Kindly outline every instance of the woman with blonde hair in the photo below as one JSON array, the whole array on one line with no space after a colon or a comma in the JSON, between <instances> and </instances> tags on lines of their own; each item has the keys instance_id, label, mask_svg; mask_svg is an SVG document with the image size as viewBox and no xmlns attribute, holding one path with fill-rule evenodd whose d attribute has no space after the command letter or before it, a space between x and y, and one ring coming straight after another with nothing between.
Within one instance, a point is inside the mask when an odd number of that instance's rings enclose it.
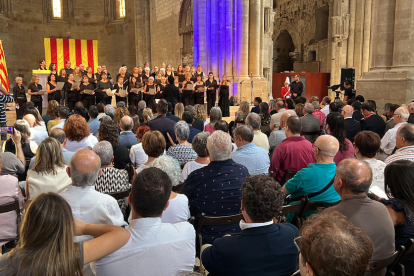
<instances>
[{"instance_id":1,"label":"woman with blonde hair","mask_svg":"<svg viewBox=\"0 0 414 276\"><path fill-rule=\"evenodd\" d=\"M25 89L22 83L23 83L23 79L20 77L16 77L15 80L16 84L13 88L13 96L15 101L16 109L16 118L18 119L22 119L24 115L24 110L23 106L27 101L27 99Z\"/></svg>"},{"instance_id":2,"label":"woman with blonde hair","mask_svg":"<svg viewBox=\"0 0 414 276\"><path fill-rule=\"evenodd\" d=\"M182 119L182 116L184 112L184 107L183 103L177 103L174 108L174 115L181 119Z\"/></svg>"},{"instance_id":3,"label":"woman with blonde hair","mask_svg":"<svg viewBox=\"0 0 414 276\"><path fill-rule=\"evenodd\" d=\"M28 205L20 230L20 239L16 247L0 258L0 275L29 275L33 276L72 275L83 275L82 269L84 265L97 260L117 250L126 244L130 237L130 232L120 227L111 225L94 225L74 220L71 208L67 202L59 195L54 193L46 193L38 196L32 201ZM89 235L95 238L86 242L74 243L74 236L81 235Z\"/></svg>"},{"instance_id":4,"label":"woman with blonde hair","mask_svg":"<svg viewBox=\"0 0 414 276\"><path fill-rule=\"evenodd\" d=\"M54 138L49 137L42 141L38 148L36 159L34 166L27 174L26 187L26 197L30 200L42 193L52 192L59 193L65 190L72 183L71 179L66 172L67 165L63 157L60 143Z\"/></svg>"},{"instance_id":5,"label":"woman with blonde hair","mask_svg":"<svg viewBox=\"0 0 414 276\"><path fill-rule=\"evenodd\" d=\"M126 107L119 107L115 109L114 121L118 126L122 123L121 122L122 117L131 115L130 114L129 111Z\"/></svg>"},{"instance_id":6,"label":"woman with blonde hair","mask_svg":"<svg viewBox=\"0 0 414 276\"><path fill-rule=\"evenodd\" d=\"M249 110L249 103L246 101L242 101L239 107L239 109L235 114L235 122L237 125L237 126L246 124L245 123L245 120L247 117L250 111Z\"/></svg>"},{"instance_id":7,"label":"woman with blonde hair","mask_svg":"<svg viewBox=\"0 0 414 276\"><path fill-rule=\"evenodd\" d=\"M151 119L152 115L153 117L152 110L150 108L146 108L143 110L143 114L142 116L144 120L144 123L140 124L143 125L148 125L148 123Z\"/></svg>"},{"instance_id":8,"label":"woman with blonde hair","mask_svg":"<svg viewBox=\"0 0 414 276\"><path fill-rule=\"evenodd\" d=\"M204 128L208 123L209 125L209 121L207 119L207 115L205 110L204 105L198 104L194 106L195 110L195 115L194 117L199 119L203 121L204 125Z\"/></svg>"},{"instance_id":9,"label":"woman with blonde hair","mask_svg":"<svg viewBox=\"0 0 414 276\"><path fill-rule=\"evenodd\" d=\"M43 99L41 94L39 94L42 89L42 85L40 84L39 83L39 77L34 75L33 75L31 79L31 82L29 86L28 87L27 93L31 96L31 102L33 102L35 107L39 110L40 113L42 113L42 103Z\"/></svg>"}]
</instances>

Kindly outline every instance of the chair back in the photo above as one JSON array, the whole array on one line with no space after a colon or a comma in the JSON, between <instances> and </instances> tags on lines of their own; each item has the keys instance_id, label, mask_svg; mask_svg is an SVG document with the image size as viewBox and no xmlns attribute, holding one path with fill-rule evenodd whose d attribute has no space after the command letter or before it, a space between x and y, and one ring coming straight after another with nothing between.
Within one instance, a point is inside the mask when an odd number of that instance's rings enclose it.
<instances>
[{"instance_id":1,"label":"chair back","mask_svg":"<svg viewBox=\"0 0 414 276\"><path fill-rule=\"evenodd\" d=\"M308 199L306 198L302 198L301 201L294 204L288 205L283 206L281 211L279 215L278 221L281 221L283 217L289 214L294 213L294 215L290 223L294 225L299 228L301 227L301 220L299 216L298 216L301 212L304 207L305 209Z\"/></svg>"},{"instance_id":2,"label":"chair back","mask_svg":"<svg viewBox=\"0 0 414 276\"><path fill-rule=\"evenodd\" d=\"M403 246L399 246L397 250L389 257L385 259L377 261L371 261L369 270L365 275L365 276L369 276L374 275L378 272L387 267L391 268L396 265L398 261L400 256L404 253L405 247ZM387 274L389 275L393 275L393 273L391 272Z\"/></svg>"},{"instance_id":3,"label":"chair back","mask_svg":"<svg viewBox=\"0 0 414 276\"><path fill-rule=\"evenodd\" d=\"M298 219L304 220L305 219L304 215L305 216L306 211L311 210L318 211L322 211L327 208L334 206L340 203L340 201L334 203L316 202L310 201L308 200L305 205L305 206L298 215Z\"/></svg>"},{"instance_id":4,"label":"chair back","mask_svg":"<svg viewBox=\"0 0 414 276\"><path fill-rule=\"evenodd\" d=\"M184 183L177 185L172 187L172 191L176 193L181 193L182 189L184 185Z\"/></svg>"},{"instance_id":5,"label":"chair back","mask_svg":"<svg viewBox=\"0 0 414 276\"><path fill-rule=\"evenodd\" d=\"M281 182L280 180L280 185L283 186L289 179L293 178L296 173L297 172L292 172L288 170L286 170L283 176Z\"/></svg>"},{"instance_id":6,"label":"chair back","mask_svg":"<svg viewBox=\"0 0 414 276\"><path fill-rule=\"evenodd\" d=\"M14 198L14 201L4 204L0 205L0 214L5 213L12 212L16 212L16 237L5 239L1 239L0 237L0 242L8 242L17 239L19 236L19 225L21 221L20 208L19 202L18 198Z\"/></svg>"},{"instance_id":7,"label":"chair back","mask_svg":"<svg viewBox=\"0 0 414 276\"><path fill-rule=\"evenodd\" d=\"M403 253L399 256L394 265L391 265L388 267L389 271L394 272L395 272L396 275L400 275L405 276L405 268L403 264L399 262L401 262L408 254L414 254L414 239L409 239L405 245L404 244L405 249Z\"/></svg>"},{"instance_id":8,"label":"chair back","mask_svg":"<svg viewBox=\"0 0 414 276\"><path fill-rule=\"evenodd\" d=\"M110 193L108 194L117 200L126 199L124 198L128 197L131 191L131 189L129 189L127 190L118 192Z\"/></svg>"}]
</instances>

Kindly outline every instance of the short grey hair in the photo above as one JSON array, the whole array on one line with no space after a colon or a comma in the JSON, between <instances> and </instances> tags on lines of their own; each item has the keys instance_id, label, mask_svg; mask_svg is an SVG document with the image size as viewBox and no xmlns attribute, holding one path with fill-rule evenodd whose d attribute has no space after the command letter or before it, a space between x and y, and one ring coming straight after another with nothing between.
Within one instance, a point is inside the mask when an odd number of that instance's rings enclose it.
<instances>
[{"instance_id":1,"label":"short grey hair","mask_svg":"<svg viewBox=\"0 0 414 276\"><path fill-rule=\"evenodd\" d=\"M305 105L305 109L308 114L312 114L314 112L314 108L313 104L309 103L306 103Z\"/></svg>"},{"instance_id":2,"label":"short grey hair","mask_svg":"<svg viewBox=\"0 0 414 276\"><path fill-rule=\"evenodd\" d=\"M213 107L210 111L210 122L213 126L218 120L219 122L222 118L222 112L220 108L218 107Z\"/></svg>"},{"instance_id":3,"label":"short grey hair","mask_svg":"<svg viewBox=\"0 0 414 276\"><path fill-rule=\"evenodd\" d=\"M174 131L178 138L178 139L182 140L186 140L189 138L190 132L189 125L184 121L178 121L174 126Z\"/></svg>"},{"instance_id":4,"label":"short grey hair","mask_svg":"<svg viewBox=\"0 0 414 276\"><path fill-rule=\"evenodd\" d=\"M261 125L261 118L259 114L252 112L254 113L251 113L247 116L246 121L247 125L251 126L251 128L255 129L259 129Z\"/></svg>"},{"instance_id":5,"label":"short grey hair","mask_svg":"<svg viewBox=\"0 0 414 276\"><path fill-rule=\"evenodd\" d=\"M179 162L174 158L170 156L166 155L161 155L161 156L157 158L148 165L149 168L153 167L161 170L166 173L169 177L172 183L172 186L176 186L179 184L179 180L181 175L181 170Z\"/></svg>"},{"instance_id":6,"label":"short grey hair","mask_svg":"<svg viewBox=\"0 0 414 276\"><path fill-rule=\"evenodd\" d=\"M109 165L111 164L111 160L113 156L113 149L111 143L107 141L101 141L94 146L92 150L93 151L98 155L101 161L101 165Z\"/></svg>"},{"instance_id":7,"label":"short grey hair","mask_svg":"<svg viewBox=\"0 0 414 276\"><path fill-rule=\"evenodd\" d=\"M193 138L192 143L193 150L196 152L199 157L206 157L207 155L206 150L207 144L207 140L210 135L210 133L208 132L202 132L200 133L199 133Z\"/></svg>"},{"instance_id":8,"label":"short grey hair","mask_svg":"<svg viewBox=\"0 0 414 276\"><path fill-rule=\"evenodd\" d=\"M134 124L133 119L128 115L124 116L123 116L120 121L121 127L124 131L129 131L133 128Z\"/></svg>"},{"instance_id":9,"label":"short grey hair","mask_svg":"<svg viewBox=\"0 0 414 276\"><path fill-rule=\"evenodd\" d=\"M314 110L321 109L320 105L318 101L313 101L312 104L314 108Z\"/></svg>"},{"instance_id":10,"label":"short grey hair","mask_svg":"<svg viewBox=\"0 0 414 276\"><path fill-rule=\"evenodd\" d=\"M336 172L337 178L342 180L346 189L353 194L359 194L368 192L372 182L372 171L368 164L365 161L354 158L347 158L340 162L337 167Z\"/></svg>"},{"instance_id":11,"label":"short grey hair","mask_svg":"<svg viewBox=\"0 0 414 276\"><path fill-rule=\"evenodd\" d=\"M16 84L18 81L22 81L24 79L21 77L16 77L15 80Z\"/></svg>"},{"instance_id":12,"label":"short grey hair","mask_svg":"<svg viewBox=\"0 0 414 276\"><path fill-rule=\"evenodd\" d=\"M124 101L120 101L116 103L116 107L118 108L122 107L126 107L126 105Z\"/></svg>"},{"instance_id":13,"label":"short grey hair","mask_svg":"<svg viewBox=\"0 0 414 276\"><path fill-rule=\"evenodd\" d=\"M83 187L91 186L95 185L96 180L98 177L101 165L101 161L99 159L99 164L96 168L96 169L85 174L78 171L74 163L74 158L72 157L70 164L70 170L72 182L74 184L78 187L85 188Z\"/></svg>"},{"instance_id":14,"label":"short grey hair","mask_svg":"<svg viewBox=\"0 0 414 276\"><path fill-rule=\"evenodd\" d=\"M232 147L231 139L230 135L220 130L216 130L218 131L215 131L208 137L207 142L207 147L209 154L210 160L213 161L223 161L231 159Z\"/></svg>"},{"instance_id":15,"label":"short grey hair","mask_svg":"<svg viewBox=\"0 0 414 276\"><path fill-rule=\"evenodd\" d=\"M150 68L149 67L145 67L144 70L145 71L149 71L150 73Z\"/></svg>"},{"instance_id":16,"label":"short grey hair","mask_svg":"<svg viewBox=\"0 0 414 276\"><path fill-rule=\"evenodd\" d=\"M142 100L140 102L139 100L138 107L139 110L144 110L146 107L146 102Z\"/></svg>"},{"instance_id":17,"label":"short grey hair","mask_svg":"<svg viewBox=\"0 0 414 276\"><path fill-rule=\"evenodd\" d=\"M403 121L407 122L409 117L410 115L410 114L407 108L405 107L400 107L396 109L394 113L395 115L399 115Z\"/></svg>"},{"instance_id":18,"label":"short grey hair","mask_svg":"<svg viewBox=\"0 0 414 276\"><path fill-rule=\"evenodd\" d=\"M105 114L111 117L112 118L114 117L115 109L112 105L108 104L109 105L106 105L104 110Z\"/></svg>"},{"instance_id":19,"label":"short grey hair","mask_svg":"<svg viewBox=\"0 0 414 276\"><path fill-rule=\"evenodd\" d=\"M195 110L194 106L190 105L186 105L188 106L185 106L184 111L189 111L193 114L194 114Z\"/></svg>"},{"instance_id":20,"label":"short grey hair","mask_svg":"<svg viewBox=\"0 0 414 276\"><path fill-rule=\"evenodd\" d=\"M234 131L233 134L236 138L236 136L242 138L242 140L246 141L246 142L250 143L253 141L254 137L254 133L253 128L247 125L240 125L242 126L238 126Z\"/></svg>"}]
</instances>

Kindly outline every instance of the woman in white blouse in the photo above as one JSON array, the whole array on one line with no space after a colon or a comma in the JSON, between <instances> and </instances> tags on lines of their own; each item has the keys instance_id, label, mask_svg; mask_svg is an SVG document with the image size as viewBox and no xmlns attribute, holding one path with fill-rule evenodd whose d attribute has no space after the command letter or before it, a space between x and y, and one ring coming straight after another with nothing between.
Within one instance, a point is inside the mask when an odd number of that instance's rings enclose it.
<instances>
[{"instance_id":1,"label":"woman in white blouse","mask_svg":"<svg viewBox=\"0 0 414 276\"><path fill-rule=\"evenodd\" d=\"M90 128L85 119L80 115L72 115L65 121L64 129L67 139L65 143L65 149L72 152L75 152L81 149L91 149L98 143L98 139L91 133Z\"/></svg>"},{"instance_id":2,"label":"woman in white blouse","mask_svg":"<svg viewBox=\"0 0 414 276\"><path fill-rule=\"evenodd\" d=\"M136 137L139 143L137 144L132 146L130 150L130 159L136 169L145 164L148 160L148 156L145 152L143 148L143 146L141 142L143 137L145 133L149 132L151 129L146 125L141 125L143 126L139 126L136 133Z\"/></svg>"}]
</instances>

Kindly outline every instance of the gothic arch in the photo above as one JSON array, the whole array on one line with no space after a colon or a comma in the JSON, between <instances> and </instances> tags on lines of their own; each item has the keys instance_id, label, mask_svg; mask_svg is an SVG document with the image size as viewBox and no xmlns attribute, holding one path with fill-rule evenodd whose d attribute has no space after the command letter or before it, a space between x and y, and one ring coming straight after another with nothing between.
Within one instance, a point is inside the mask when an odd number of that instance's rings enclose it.
<instances>
[{"instance_id":1,"label":"gothic arch","mask_svg":"<svg viewBox=\"0 0 414 276\"><path fill-rule=\"evenodd\" d=\"M273 52L273 72L278 73L285 71L293 71L293 65L294 61L289 55L290 52L294 52L295 48L292 37L288 31L284 29L278 36L275 42Z\"/></svg>"}]
</instances>

